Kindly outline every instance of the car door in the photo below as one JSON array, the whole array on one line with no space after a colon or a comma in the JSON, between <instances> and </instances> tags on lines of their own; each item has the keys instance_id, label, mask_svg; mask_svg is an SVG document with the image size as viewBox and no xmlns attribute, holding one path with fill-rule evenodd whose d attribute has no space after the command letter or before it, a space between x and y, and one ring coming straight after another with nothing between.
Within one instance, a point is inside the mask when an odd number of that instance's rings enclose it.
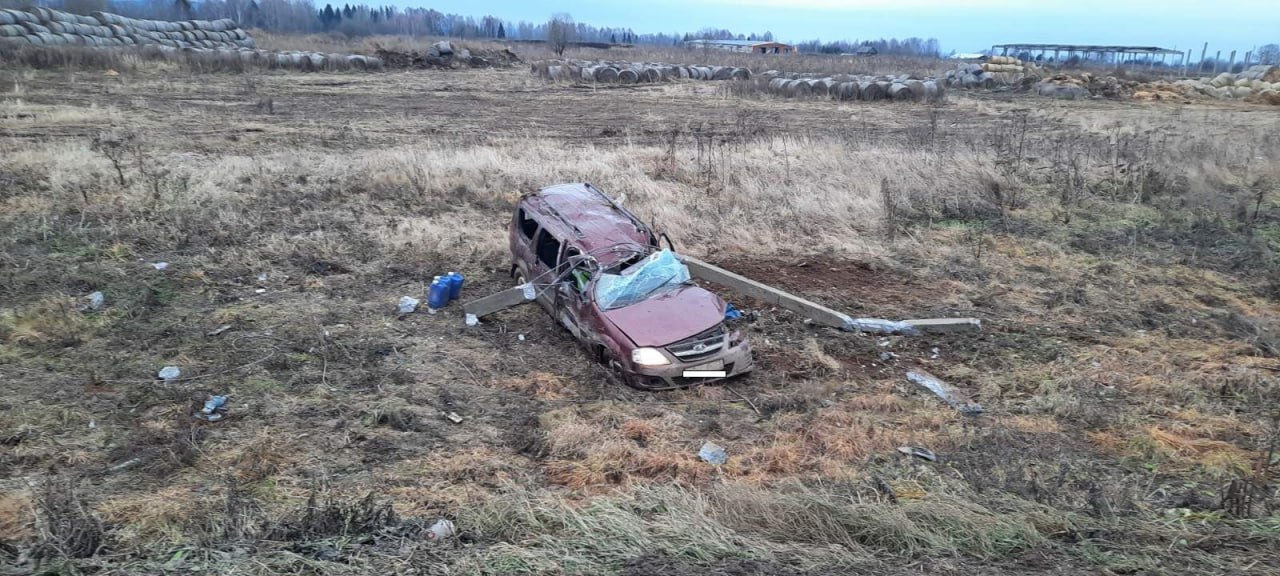
<instances>
[{"instance_id":1,"label":"car door","mask_svg":"<svg viewBox=\"0 0 1280 576\"><path fill-rule=\"evenodd\" d=\"M543 308L553 313L557 291L555 284L557 279L554 271L559 263L564 243L546 228L542 228L537 232L533 245L533 256L530 267L530 274L527 280L535 285L537 292L537 301Z\"/></svg>"},{"instance_id":2,"label":"car door","mask_svg":"<svg viewBox=\"0 0 1280 576\"><path fill-rule=\"evenodd\" d=\"M575 262L575 257L579 256L580 252L576 247L567 246L561 260L561 267L573 266L557 285L555 291L555 317L563 325L579 340L588 343L595 340L589 337L588 332L582 324L583 313L582 309L587 300L583 292L587 287L587 280L589 280L589 270L584 262Z\"/></svg>"}]
</instances>

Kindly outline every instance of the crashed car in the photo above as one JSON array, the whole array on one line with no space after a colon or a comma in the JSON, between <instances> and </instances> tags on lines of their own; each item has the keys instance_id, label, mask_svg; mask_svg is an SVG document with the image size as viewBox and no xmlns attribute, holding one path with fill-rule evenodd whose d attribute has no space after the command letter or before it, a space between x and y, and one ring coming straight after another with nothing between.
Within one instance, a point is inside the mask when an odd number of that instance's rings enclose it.
<instances>
[{"instance_id":1,"label":"crashed car","mask_svg":"<svg viewBox=\"0 0 1280 576\"><path fill-rule=\"evenodd\" d=\"M747 336L726 323L727 304L721 297L693 283L688 269L672 250L661 248L659 236L646 224L589 183L555 185L522 196L509 226L512 274L520 284L534 290L534 299L600 361L617 369L627 384L645 390L674 389L740 375L752 369L752 354Z\"/></svg>"}]
</instances>

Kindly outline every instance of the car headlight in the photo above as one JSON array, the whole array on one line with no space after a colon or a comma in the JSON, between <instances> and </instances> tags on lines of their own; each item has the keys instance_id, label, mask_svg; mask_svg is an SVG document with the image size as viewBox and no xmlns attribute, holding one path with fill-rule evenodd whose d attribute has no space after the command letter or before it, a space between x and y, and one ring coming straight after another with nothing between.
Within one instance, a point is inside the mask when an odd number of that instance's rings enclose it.
<instances>
[{"instance_id":1,"label":"car headlight","mask_svg":"<svg viewBox=\"0 0 1280 576\"><path fill-rule=\"evenodd\" d=\"M670 362L662 352L654 348L638 348L631 351L632 363L643 366L659 366L671 364Z\"/></svg>"}]
</instances>

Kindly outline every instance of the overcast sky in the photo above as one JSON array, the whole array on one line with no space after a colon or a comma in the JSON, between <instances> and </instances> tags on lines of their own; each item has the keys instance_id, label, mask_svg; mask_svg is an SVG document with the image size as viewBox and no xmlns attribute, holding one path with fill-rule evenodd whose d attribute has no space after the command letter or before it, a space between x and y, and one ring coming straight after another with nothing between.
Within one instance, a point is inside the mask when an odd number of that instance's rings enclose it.
<instances>
[{"instance_id":1,"label":"overcast sky","mask_svg":"<svg viewBox=\"0 0 1280 576\"><path fill-rule=\"evenodd\" d=\"M553 12L568 12L578 21L598 26L629 27L638 32L686 32L708 27L725 28L742 33L772 31L777 39L785 41L926 37L938 37L944 51L973 52L1001 43L1057 43L1151 45L1183 50L1194 47L1196 59L1203 42L1210 42L1210 58L1220 48L1225 59L1232 48L1243 52L1257 45L1280 42L1280 0L1025 0L1018 2L1003 0L637 0L626 1L582 0L390 0L399 6L425 6L444 12L478 16L490 14L509 20L545 21Z\"/></svg>"}]
</instances>

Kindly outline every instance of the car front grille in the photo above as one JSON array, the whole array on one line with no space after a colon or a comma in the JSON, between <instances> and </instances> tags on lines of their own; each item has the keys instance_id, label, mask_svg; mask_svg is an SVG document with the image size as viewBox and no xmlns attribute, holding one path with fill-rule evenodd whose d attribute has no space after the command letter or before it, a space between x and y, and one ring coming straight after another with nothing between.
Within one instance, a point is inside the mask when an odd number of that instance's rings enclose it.
<instances>
[{"instance_id":1,"label":"car front grille","mask_svg":"<svg viewBox=\"0 0 1280 576\"><path fill-rule=\"evenodd\" d=\"M687 339L678 342L667 347L668 351L682 362L687 362L710 356L722 350L725 345L726 327L719 323L716 327Z\"/></svg>"}]
</instances>

